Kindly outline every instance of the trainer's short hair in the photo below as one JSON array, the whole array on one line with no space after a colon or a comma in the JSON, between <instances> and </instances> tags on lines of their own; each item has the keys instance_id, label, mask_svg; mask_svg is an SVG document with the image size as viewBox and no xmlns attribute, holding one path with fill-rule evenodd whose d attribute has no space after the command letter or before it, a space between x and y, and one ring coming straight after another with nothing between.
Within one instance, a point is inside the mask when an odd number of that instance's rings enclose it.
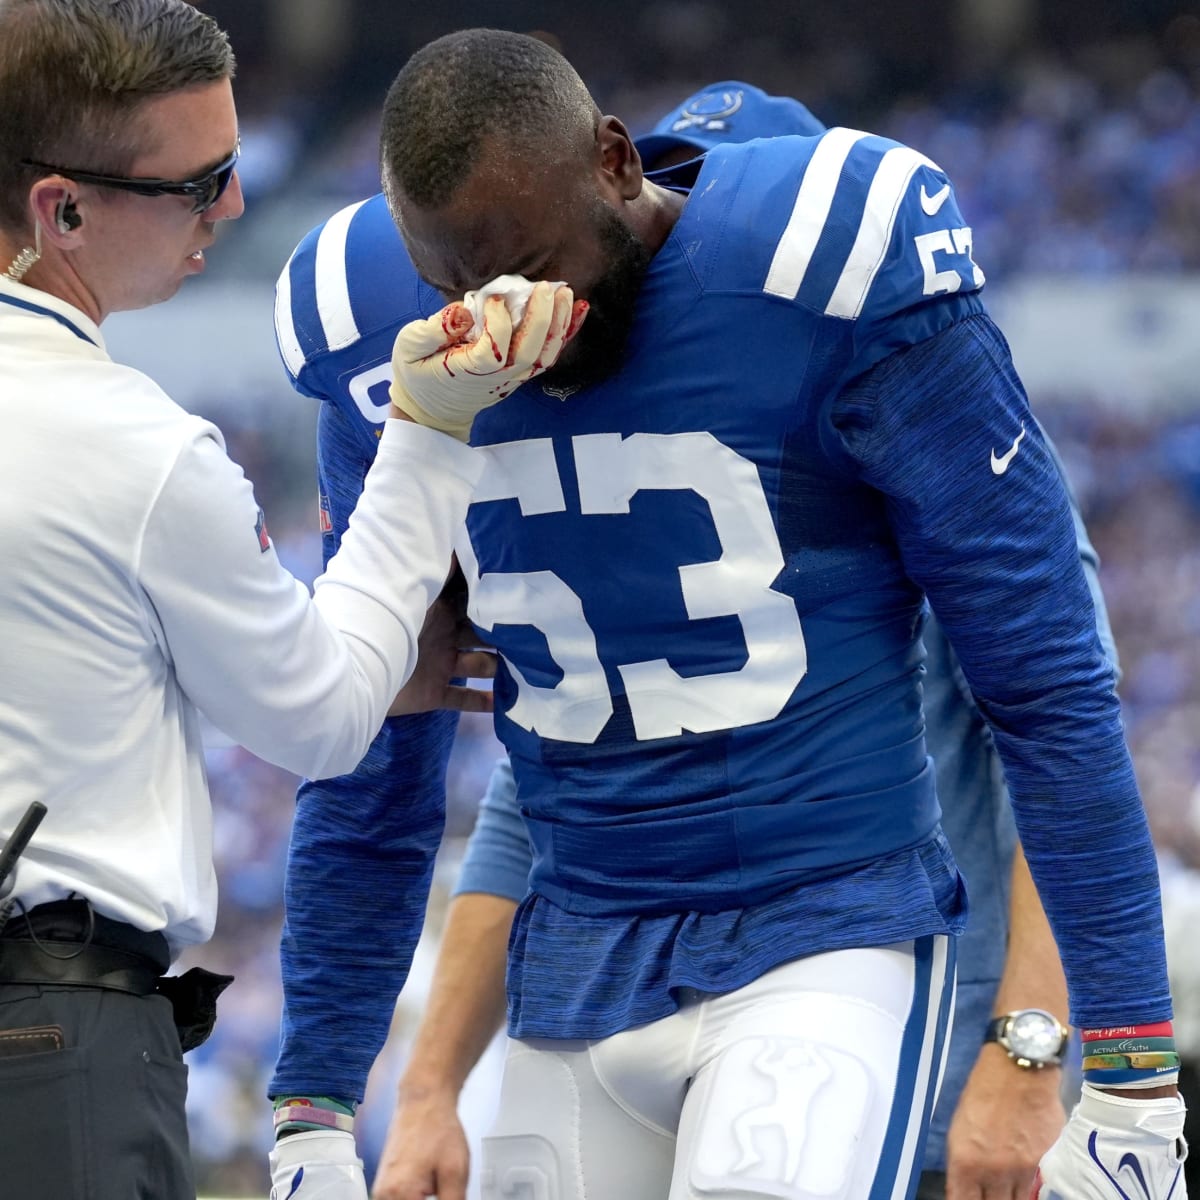
<instances>
[{"instance_id":1,"label":"trainer's short hair","mask_svg":"<svg viewBox=\"0 0 1200 1200\"><path fill-rule=\"evenodd\" d=\"M235 61L227 36L212 18L183 0L0 0L0 226L18 230L28 227L27 195L38 169L21 166L22 158L57 163L98 173L127 174L140 149L137 107L146 100L196 85L233 77Z\"/></svg>"},{"instance_id":2,"label":"trainer's short hair","mask_svg":"<svg viewBox=\"0 0 1200 1200\"><path fill-rule=\"evenodd\" d=\"M471 29L440 37L412 55L388 91L383 112L381 134L381 172L390 200L398 190L406 200L423 209L438 209L448 202L470 175L485 139L499 134L513 149L534 155L551 154L594 134L598 110L583 81L560 53L535 37L489 29Z\"/></svg>"}]
</instances>

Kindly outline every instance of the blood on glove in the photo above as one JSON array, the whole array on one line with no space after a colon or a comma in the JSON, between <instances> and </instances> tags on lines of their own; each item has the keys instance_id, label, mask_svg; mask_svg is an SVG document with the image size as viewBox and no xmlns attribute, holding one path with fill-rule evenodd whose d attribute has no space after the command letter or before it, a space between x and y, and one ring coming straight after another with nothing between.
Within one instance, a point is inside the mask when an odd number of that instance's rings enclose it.
<instances>
[{"instance_id":1,"label":"blood on glove","mask_svg":"<svg viewBox=\"0 0 1200 1200\"><path fill-rule=\"evenodd\" d=\"M475 313L463 302L453 303L428 319L411 322L400 330L393 346L392 402L411 419L466 441L475 416L554 364L565 345L579 329L588 309L585 301L576 302L569 286L541 281L532 284L517 277L499 277L520 282L518 288L506 283L498 292L489 285L470 296ZM521 314L515 321L508 304L510 291Z\"/></svg>"}]
</instances>

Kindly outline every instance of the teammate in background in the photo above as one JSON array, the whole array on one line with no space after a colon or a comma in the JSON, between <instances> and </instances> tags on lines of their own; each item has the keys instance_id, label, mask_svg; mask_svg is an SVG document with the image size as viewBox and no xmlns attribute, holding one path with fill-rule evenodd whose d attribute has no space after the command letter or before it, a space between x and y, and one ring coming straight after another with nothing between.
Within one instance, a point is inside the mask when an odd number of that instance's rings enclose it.
<instances>
[{"instance_id":1,"label":"teammate in background","mask_svg":"<svg viewBox=\"0 0 1200 1200\"><path fill-rule=\"evenodd\" d=\"M460 547L477 624L494 631L509 668L498 684L498 725L513 757L536 854L532 890L518 913L509 975L511 1050L497 1135L488 1140L484 1165L498 1190L536 1175L571 1196L585 1160L590 1194L635 1196L708 1192L840 1187L843 1195L910 1195L939 1061L962 898L941 838L920 729L915 641L921 582L950 631L1004 756L1022 831L1063 944L1078 1020L1151 1024L1149 1059L1119 1068L1097 1029L1088 1084L1149 1085L1126 1104L1094 1085L1042 1169L1062 1197L1105 1168L1084 1149L1090 1128L1111 1167L1129 1149L1157 1197L1175 1180L1173 1062L1164 976L1152 858L1059 477L976 291L982 281L944 175L911 151L851 131L711 151L687 204L644 181L621 123L602 117L563 61L525 38L474 31L427 47L402 72L385 113L385 177L417 266L449 296L505 270L569 279L593 305L584 333L553 373L471 434L494 458ZM303 867L292 876L290 954L338 923L348 907ZM1058 839L1119 861L1119 888L1088 889L1087 864ZM952 448L991 444L991 488ZM327 1038L323 1077L335 1084L343 1062ZM769 1126L782 1132L768 1153L755 1140ZM1090 949L1109 935L1115 957Z\"/></svg>"},{"instance_id":2,"label":"teammate in background","mask_svg":"<svg viewBox=\"0 0 1200 1200\"><path fill-rule=\"evenodd\" d=\"M1014 856L1015 829L995 750L935 618L929 619L923 635L927 650L924 702L928 747L935 764L943 825L971 893L971 916L959 944L956 1013L946 1071L926 1150L919 1200L943 1194L947 1169L959 1196L968 1197L1011 1180L1028 1185L1038 1160L1063 1124L1057 1068L1023 1067L998 1044L980 1053L992 1016L1039 1008L1065 1021L1065 987L1052 938L1022 855ZM378 1200L406 1200L429 1193L453 1200L466 1188L467 1144L455 1110L461 1084L504 1016L504 960L513 911L527 889L531 855L516 803L511 767L505 760L493 774L468 851L441 947L433 992L401 1084L400 1103L373 1188ZM332 217L305 238L280 278L277 327L288 332L288 376L301 392L320 399L322 432L337 424L359 437L321 437L323 547L326 558L335 553L368 466L387 398L385 377L391 340L399 327L421 309L397 312L387 289L405 280L400 292L412 298L420 285L381 195ZM712 84L688 98L635 144L650 175L693 159L719 144L766 136L820 134L825 128L800 104L735 80ZM354 1058L361 1074L353 1095L358 1098L390 1022L392 992L403 984L405 967L394 958L383 987L378 968L368 963L360 980L368 1032ZM1106 655L1116 660L1091 546L1073 503L1079 551ZM337 294L352 305L338 337L329 298ZM303 785L312 802L339 782ZM308 1002L302 993L288 999L292 1015ZM286 1034L283 1055L305 1054ZM399 809L384 805L379 820L394 822ZM947 1131L957 1110L954 1134L947 1147ZM440 306L441 298L430 294L424 305ZM407 919L392 931L406 937ZM403 720L389 725L399 735Z\"/></svg>"},{"instance_id":3,"label":"teammate in background","mask_svg":"<svg viewBox=\"0 0 1200 1200\"><path fill-rule=\"evenodd\" d=\"M484 464L478 452L406 418L389 420L355 525L313 596L279 564L251 488L212 425L182 411L149 378L108 358L99 326L110 313L161 303L201 269L219 223L242 215L232 49L216 22L179 0L0 0L0 500L0 845L29 811L46 815L0 892L0 1189L8 1197L181 1200L195 1196L185 1117L183 1052L207 1037L225 978L195 969L181 978L163 976L181 949L211 936L217 901L199 713L267 760L320 776L356 765L415 666L421 624L444 583L452 539ZM478 407L555 358L570 324L571 294L544 286L530 301L525 321L514 333L502 306L488 308L487 328L514 357L497 366L488 344L465 345L440 325L414 324L398 340L396 392L446 415L435 386L446 362L484 353Z\"/></svg>"}]
</instances>

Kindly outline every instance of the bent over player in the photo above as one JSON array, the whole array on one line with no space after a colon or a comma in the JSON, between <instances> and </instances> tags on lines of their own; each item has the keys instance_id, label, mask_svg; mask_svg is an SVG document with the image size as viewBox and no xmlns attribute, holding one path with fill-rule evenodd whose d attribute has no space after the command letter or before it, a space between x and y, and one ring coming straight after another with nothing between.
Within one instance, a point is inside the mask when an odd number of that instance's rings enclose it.
<instances>
[{"instance_id":1,"label":"bent over player","mask_svg":"<svg viewBox=\"0 0 1200 1200\"><path fill-rule=\"evenodd\" d=\"M1013 857L1014 831L1010 806L989 736L935 619L922 634L927 652L923 707L945 830L971 890L971 918L959 945L955 1019L946 1068L926 1147L919 1198L931 1200L951 1188L984 1190L1027 1182L1064 1120L1058 1095L1061 1037L1030 1060L1030 1045L1001 1047L992 1015L1011 1017L1045 1037L1067 1010L1058 955L1022 856ZM429 1193L458 1200L465 1185L468 1147L455 1110L460 1086L504 1013L504 963L512 914L527 888L531 854L516 802L511 766L506 760L493 772L443 937L432 992L401 1085L401 1100L373 1188L378 1200L404 1200ZM385 410L366 398L379 393L386 406L386 383L364 383L385 374L396 330L422 311L397 307L393 293L402 278L411 281L399 294L436 310L441 298L422 292L381 195L332 218L305 238L280 278L278 319L290 376L297 389L321 397L323 431L338 426L359 436L321 438L325 556L334 554L361 485ZM306 1092L331 1090L325 1061L312 1055L311 1031L331 1021L329 996L359 997L353 1011L355 1036L343 1044L338 1085L356 1101L390 1024L392 997L402 985L407 962L398 956L369 956L324 979L319 1001L290 968L306 958L302 936L291 937L285 955L289 1013L278 1077L314 1080ZM802 105L737 81L725 81L690 96L635 144L646 168L696 156L725 141L825 131ZM320 844L321 822L310 815L333 808L344 790L373 800L372 825L387 832L404 819L385 789L362 789L353 777L303 786L310 814L292 843L296 874ZM401 894L393 921L366 920L355 936L409 946L420 909ZM1076 513L1080 557L1097 610L1098 627L1107 655L1115 657L1090 543ZM401 770L388 771L385 753L372 760L371 774L398 790L406 785ZM303 1124L283 1122L280 1137ZM695 164L671 177L685 182Z\"/></svg>"},{"instance_id":2,"label":"bent over player","mask_svg":"<svg viewBox=\"0 0 1200 1200\"><path fill-rule=\"evenodd\" d=\"M490 460L459 547L475 620L503 652L496 707L535 856L530 888L514 923L509 972L510 1053L498 1127L484 1148L484 1185L503 1196L525 1181L552 1196L769 1195L911 1196L942 1055L963 894L942 834L921 730L919 614L930 597L1001 750L1025 847L1055 929L1089 1051L1085 1099L1043 1166L1045 1196L1099 1195L1105 1179L1135 1169L1155 1197L1177 1185L1179 1124L1154 864L1060 477L977 291L983 281L948 181L933 163L897 144L849 130L711 150L686 201L646 181L623 125L599 112L564 60L532 40L476 30L427 46L400 74L385 111L384 180L415 266L449 299L507 272L567 281L592 307L578 338L539 385L526 386L471 432ZM339 917L316 864L293 882L288 930L333 928ZM1115 866L1101 886L1090 868L1098 853ZM1113 1027L1132 1032L1139 1051L1120 1050Z\"/></svg>"}]
</instances>

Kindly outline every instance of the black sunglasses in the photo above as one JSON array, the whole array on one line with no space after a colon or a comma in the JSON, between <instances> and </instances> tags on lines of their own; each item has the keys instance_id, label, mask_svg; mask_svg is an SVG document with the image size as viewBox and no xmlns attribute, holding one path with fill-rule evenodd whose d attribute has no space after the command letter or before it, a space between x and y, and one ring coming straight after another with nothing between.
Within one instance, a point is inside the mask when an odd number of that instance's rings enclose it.
<instances>
[{"instance_id":1,"label":"black sunglasses","mask_svg":"<svg viewBox=\"0 0 1200 1200\"><path fill-rule=\"evenodd\" d=\"M190 197L193 201L193 214L204 213L216 204L231 182L240 153L240 142L229 157L204 174L189 180L179 181L150 178L129 178L75 170L34 160L21 159L23 165L63 175L77 182L126 191L145 196L176 195Z\"/></svg>"}]
</instances>

